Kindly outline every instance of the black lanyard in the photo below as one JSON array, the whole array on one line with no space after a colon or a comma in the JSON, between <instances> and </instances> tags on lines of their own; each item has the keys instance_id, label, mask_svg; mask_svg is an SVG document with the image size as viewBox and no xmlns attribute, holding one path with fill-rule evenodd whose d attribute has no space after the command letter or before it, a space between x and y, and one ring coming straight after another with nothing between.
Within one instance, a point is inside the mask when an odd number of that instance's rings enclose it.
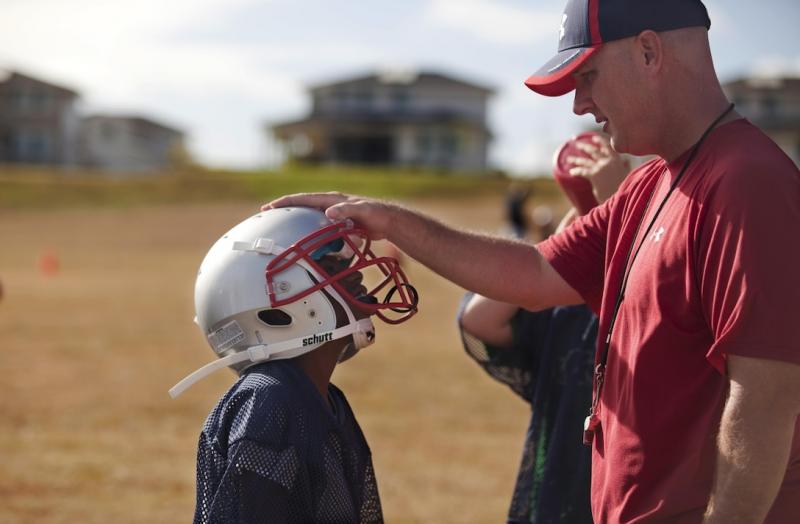
<instances>
[{"instance_id":1,"label":"black lanyard","mask_svg":"<svg viewBox=\"0 0 800 524\"><path fill-rule=\"evenodd\" d=\"M672 183L667 194L662 200L653 217L647 227L637 248L633 251L639 231L653 199L661 184L659 180L650 195L643 214L640 218L624 262L625 272L615 302L614 308L604 343L600 361L595 368L592 401L589 412L584 425L584 444L591 444L594 433L598 426L597 408L604 381L612 334L626 289L631 270L640 250L644 244L650 231L669 198L686 172L703 142L720 121L731 112L734 107L733 102L712 122L692 148L687 159L678 175Z\"/></svg>"}]
</instances>

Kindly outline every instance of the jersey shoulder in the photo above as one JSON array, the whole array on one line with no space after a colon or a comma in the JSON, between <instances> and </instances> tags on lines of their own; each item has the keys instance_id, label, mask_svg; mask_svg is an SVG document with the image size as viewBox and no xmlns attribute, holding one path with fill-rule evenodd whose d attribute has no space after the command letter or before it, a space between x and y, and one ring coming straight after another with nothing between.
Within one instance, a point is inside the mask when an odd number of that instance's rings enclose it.
<instances>
[{"instance_id":1,"label":"jersey shoulder","mask_svg":"<svg viewBox=\"0 0 800 524\"><path fill-rule=\"evenodd\" d=\"M222 445L228 446L237 441L245 439L257 442L264 445L281 447L284 443L293 423L309 405L305 384L298 375L300 371L291 367L288 363L276 361L256 366L246 372L228 391L220 400L206 421L204 428L204 432Z\"/></svg>"}]
</instances>

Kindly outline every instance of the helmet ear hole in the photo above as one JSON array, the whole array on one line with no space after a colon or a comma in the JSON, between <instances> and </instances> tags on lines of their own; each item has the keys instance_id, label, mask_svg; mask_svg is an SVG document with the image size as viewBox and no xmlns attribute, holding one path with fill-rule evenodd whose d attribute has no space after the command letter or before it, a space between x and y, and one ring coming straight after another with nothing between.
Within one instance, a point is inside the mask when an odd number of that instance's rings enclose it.
<instances>
[{"instance_id":1,"label":"helmet ear hole","mask_svg":"<svg viewBox=\"0 0 800 524\"><path fill-rule=\"evenodd\" d=\"M257 315L259 319L268 326L277 327L288 326L292 324L292 317L281 309L268 309L259 311Z\"/></svg>"}]
</instances>

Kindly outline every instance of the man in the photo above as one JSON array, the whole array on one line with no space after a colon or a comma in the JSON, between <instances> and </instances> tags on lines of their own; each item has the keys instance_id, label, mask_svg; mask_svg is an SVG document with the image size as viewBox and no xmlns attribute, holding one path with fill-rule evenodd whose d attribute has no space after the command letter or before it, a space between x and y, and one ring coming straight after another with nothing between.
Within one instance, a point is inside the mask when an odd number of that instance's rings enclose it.
<instances>
[{"instance_id":1,"label":"man","mask_svg":"<svg viewBox=\"0 0 800 524\"><path fill-rule=\"evenodd\" d=\"M318 210L299 208L265 211L238 224L214 244L201 265L195 287L196 320L219 359L202 368L169 391L174 397L207 374L229 366L241 375L208 416L199 439L197 457L197 499L194 523L230 523L383 522L382 512L369 447L343 392L329 381L336 365L373 342L375 330L368 316L373 313L384 319L392 307L395 323L409 318L415 311L415 302L407 302L409 285L395 260L375 257L367 245L361 246L356 240L365 233L345 223L333 224ZM381 300L362 285L362 270L378 271L384 283L400 290Z\"/></svg>"},{"instance_id":2,"label":"man","mask_svg":"<svg viewBox=\"0 0 800 524\"><path fill-rule=\"evenodd\" d=\"M535 310L555 305L585 302L600 313L598 364L594 390L597 400L585 434L593 447L592 510L596 522L790 523L800 515L800 438L796 438L800 408L800 345L795 330L800 290L800 171L765 135L730 109L713 69L707 34L710 23L704 6L696 0L570 0L563 15L558 56L525 82L534 90L553 97L575 90L574 112L593 115L610 135L616 151L657 157L634 171L611 199L535 249L509 241L458 231L393 204L335 194L291 197L274 201L272 207L299 203L325 208L331 218L351 217L452 281L486 296Z\"/></svg>"}]
</instances>

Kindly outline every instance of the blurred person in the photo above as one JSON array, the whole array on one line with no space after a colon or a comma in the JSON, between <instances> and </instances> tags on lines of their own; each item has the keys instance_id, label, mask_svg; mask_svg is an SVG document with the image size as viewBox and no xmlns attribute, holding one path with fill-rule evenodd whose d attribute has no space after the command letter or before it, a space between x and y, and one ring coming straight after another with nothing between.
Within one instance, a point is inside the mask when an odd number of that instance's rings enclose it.
<instances>
[{"instance_id":1,"label":"blurred person","mask_svg":"<svg viewBox=\"0 0 800 524\"><path fill-rule=\"evenodd\" d=\"M531 213L531 221L533 225L532 234L528 236L531 240L538 241L542 240L553 234L556 229L554 211L548 204L540 204L535 206Z\"/></svg>"},{"instance_id":2,"label":"blurred person","mask_svg":"<svg viewBox=\"0 0 800 524\"><path fill-rule=\"evenodd\" d=\"M583 419L590 406L594 355L597 335L597 318L586 305L560 307L534 312L468 292L458 318L465 350L491 377L508 386L531 406L532 413L522 452L522 457L508 516L508 523L550 523L583 524L592 522L589 493L591 450L582 443ZM585 156L570 156L573 176L586 176L595 188L598 202L605 202L629 171L628 161L608 146L608 138L598 136L594 144L580 144ZM559 230L565 228L577 215L574 206L562 221Z\"/></svg>"},{"instance_id":3,"label":"blurred person","mask_svg":"<svg viewBox=\"0 0 800 524\"><path fill-rule=\"evenodd\" d=\"M505 204L506 221L513 237L518 238L524 238L528 235L530 228L528 217L525 209L527 202L532 195L532 190L528 187L515 182L510 185L506 193Z\"/></svg>"},{"instance_id":4,"label":"blurred person","mask_svg":"<svg viewBox=\"0 0 800 524\"><path fill-rule=\"evenodd\" d=\"M407 254L460 286L494 299L534 310L583 302L600 314L592 406L585 422L585 439L592 447L592 511L595 522L750 523L792 523L800 513L800 346L794 327L800 286L800 171L775 143L733 109L716 77L708 37L711 19L700 0L569 0L560 24L558 54L525 82L540 95L559 96L575 90L573 112L593 115L611 137L615 151L656 157L633 171L610 199L535 247L511 240L458 230L395 203L336 193L286 196L264 205L265 209L301 204L322 209L333 219L351 218L369 229L372 238L388 238Z\"/></svg>"},{"instance_id":5,"label":"blurred person","mask_svg":"<svg viewBox=\"0 0 800 524\"><path fill-rule=\"evenodd\" d=\"M216 405L205 422L198 444L195 523L230 523L383 522L382 512L369 446L342 391L329 381L336 365L374 342L375 330L369 317L372 313L394 324L403 321L416 312L416 294L394 260L375 256L361 240L364 233L347 222L333 223L318 211L305 208L288 208L263 212L235 226L214 244L201 264L195 288L196 320L219 359L193 373L169 392L175 397L199 379L228 366L241 376ZM362 284L362 271L379 269L382 282L370 292ZM375 295L389 291L382 302Z\"/></svg>"}]
</instances>

